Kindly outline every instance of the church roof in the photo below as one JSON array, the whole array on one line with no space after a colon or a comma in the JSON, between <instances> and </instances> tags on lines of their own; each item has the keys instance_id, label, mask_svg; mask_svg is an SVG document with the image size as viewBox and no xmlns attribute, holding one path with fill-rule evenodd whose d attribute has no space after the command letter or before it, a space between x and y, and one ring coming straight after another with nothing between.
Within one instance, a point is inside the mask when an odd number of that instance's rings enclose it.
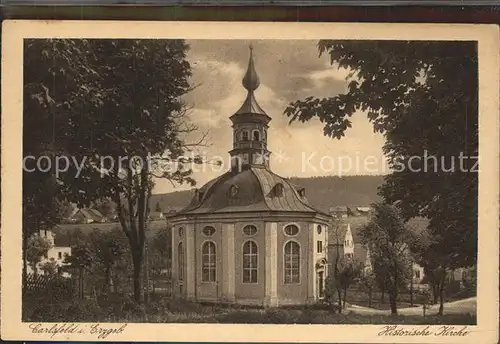
<instances>
[{"instance_id":1,"label":"church roof","mask_svg":"<svg viewBox=\"0 0 500 344\"><path fill-rule=\"evenodd\" d=\"M251 167L246 170L239 172L227 172L219 177L210 181L197 191L190 204L177 215L190 214L243 212L271 211L316 213L329 216L314 208L305 197L301 197L296 189L285 179L275 174L268 169L263 167ZM281 188L280 192L276 192L277 188Z\"/></svg>"},{"instance_id":2,"label":"church roof","mask_svg":"<svg viewBox=\"0 0 500 344\"><path fill-rule=\"evenodd\" d=\"M249 92L248 92L247 96L244 102L240 108L235 114L237 115L244 114L254 114L267 115L257 102L254 95L253 91Z\"/></svg>"}]
</instances>

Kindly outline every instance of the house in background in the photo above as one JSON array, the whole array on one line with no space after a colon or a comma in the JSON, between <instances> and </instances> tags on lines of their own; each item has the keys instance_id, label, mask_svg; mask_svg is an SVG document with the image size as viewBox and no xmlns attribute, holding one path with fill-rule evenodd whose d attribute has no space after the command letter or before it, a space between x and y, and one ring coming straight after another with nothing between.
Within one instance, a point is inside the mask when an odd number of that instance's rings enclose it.
<instances>
[{"instance_id":1,"label":"house in background","mask_svg":"<svg viewBox=\"0 0 500 344\"><path fill-rule=\"evenodd\" d=\"M367 271L372 269L372 265L369 251L365 246L361 244L361 240L359 236L359 230L368 220L368 218L359 216L360 217L350 217L342 219L342 221L329 231L328 248L328 259L330 271L332 274L337 255L339 255L341 259L351 260L361 264L363 271Z\"/></svg>"},{"instance_id":2,"label":"house in background","mask_svg":"<svg viewBox=\"0 0 500 344\"><path fill-rule=\"evenodd\" d=\"M90 223L102 223L106 222L106 217L103 216L98 210L89 208L82 208L77 210L71 219L73 223L87 224Z\"/></svg>"},{"instance_id":3,"label":"house in background","mask_svg":"<svg viewBox=\"0 0 500 344\"><path fill-rule=\"evenodd\" d=\"M477 271L476 266L470 266L472 267L459 268L452 270L448 272L448 282L452 282L456 281L460 282L460 286L461 288L465 288L467 283L468 284L472 284L475 280L477 275Z\"/></svg>"},{"instance_id":4,"label":"house in background","mask_svg":"<svg viewBox=\"0 0 500 344\"><path fill-rule=\"evenodd\" d=\"M356 210L359 215L363 215L366 216L370 214L372 209L370 208L372 207L364 206L359 206L361 207L356 207Z\"/></svg>"},{"instance_id":5,"label":"house in background","mask_svg":"<svg viewBox=\"0 0 500 344\"><path fill-rule=\"evenodd\" d=\"M416 263L412 263L411 266L412 274L412 278L410 282L408 284L407 288L411 290L417 290L421 291L429 289L429 285L425 282L424 268L418 264Z\"/></svg>"},{"instance_id":6,"label":"house in background","mask_svg":"<svg viewBox=\"0 0 500 344\"><path fill-rule=\"evenodd\" d=\"M331 207L329 212L330 214L331 215L336 218L347 218L348 214L348 210L347 206L334 206L336 207Z\"/></svg>"},{"instance_id":7,"label":"house in background","mask_svg":"<svg viewBox=\"0 0 500 344\"><path fill-rule=\"evenodd\" d=\"M154 211L149 213L149 220L152 221L157 221L165 219L163 212L158 211Z\"/></svg>"},{"instance_id":8,"label":"house in background","mask_svg":"<svg viewBox=\"0 0 500 344\"><path fill-rule=\"evenodd\" d=\"M65 258L71 255L71 247L67 246L60 246L56 240L54 233L50 230L40 230L39 233L35 234L47 240L50 244L50 248L45 254L41 261L37 264L36 268L38 275L43 273L42 267L49 262L54 262L63 277L70 277L70 274L66 272L62 272L61 269L64 265ZM29 264L26 272L31 273L35 273L34 269Z\"/></svg>"}]
</instances>

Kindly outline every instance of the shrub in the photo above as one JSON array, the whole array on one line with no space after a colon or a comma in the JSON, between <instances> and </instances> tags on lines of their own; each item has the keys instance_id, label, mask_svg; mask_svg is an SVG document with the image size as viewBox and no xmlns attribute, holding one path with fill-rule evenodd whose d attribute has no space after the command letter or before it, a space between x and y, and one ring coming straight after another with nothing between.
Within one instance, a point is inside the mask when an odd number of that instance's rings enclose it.
<instances>
[{"instance_id":1,"label":"shrub","mask_svg":"<svg viewBox=\"0 0 500 344\"><path fill-rule=\"evenodd\" d=\"M27 321L38 322L57 322L61 321L66 322L84 322L107 321L108 319L107 313L100 308L96 301L92 300L80 300L78 299L71 302L43 302L43 298L28 314L24 314Z\"/></svg>"},{"instance_id":2,"label":"shrub","mask_svg":"<svg viewBox=\"0 0 500 344\"><path fill-rule=\"evenodd\" d=\"M258 310L237 310L232 312L217 315L215 318L216 321L222 323L246 324L260 324L264 323L263 318L263 312Z\"/></svg>"},{"instance_id":3,"label":"shrub","mask_svg":"<svg viewBox=\"0 0 500 344\"><path fill-rule=\"evenodd\" d=\"M297 323L299 318L301 314L301 310L293 310L281 309L278 308L274 309L267 309L265 312L263 322L273 324L286 324Z\"/></svg>"}]
</instances>

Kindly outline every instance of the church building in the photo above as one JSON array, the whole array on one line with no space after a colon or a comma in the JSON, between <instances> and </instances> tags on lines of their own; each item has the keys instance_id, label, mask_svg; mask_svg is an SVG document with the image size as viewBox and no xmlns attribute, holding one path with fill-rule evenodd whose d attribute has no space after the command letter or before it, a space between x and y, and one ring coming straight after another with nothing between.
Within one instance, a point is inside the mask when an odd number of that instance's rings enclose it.
<instances>
[{"instance_id":1,"label":"church building","mask_svg":"<svg viewBox=\"0 0 500 344\"><path fill-rule=\"evenodd\" d=\"M328 226L331 216L316 209L307 201L305 190L294 186L286 179L272 172L269 162L268 130L271 119L257 102L254 93L260 84L250 47L249 65L242 83L248 93L241 107L230 117L233 133L233 147L229 152L232 164L229 170L198 189L189 205L170 218L172 226L172 272L174 283L174 294L192 301L233 303L271 307L283 305L314 303L323 297L327 272L327 240Z\"/></svg>"}]
</instances>

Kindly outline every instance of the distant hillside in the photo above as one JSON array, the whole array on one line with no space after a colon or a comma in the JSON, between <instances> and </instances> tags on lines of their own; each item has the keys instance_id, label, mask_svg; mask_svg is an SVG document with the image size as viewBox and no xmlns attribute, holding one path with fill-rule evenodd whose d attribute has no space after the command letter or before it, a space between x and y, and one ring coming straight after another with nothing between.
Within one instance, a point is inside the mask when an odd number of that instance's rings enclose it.
<instances>
[{"instance_id":1,"label":"distant hillside","mask_svg":"<svg viewBox=\"0 0 500 344\"><path fill-rule=\"evenodd\" d=\"M306 197L314 206L324 211L328 211L330 207L335 206L352 205L359 206L368 205L381 199L377 194L377 189L383 182L383 176L346 176L342 177L334 176L326 177L296 178L288 179L292 184L306 188ZM158 201L163 211L170 209L176 210L185 206L189 203L194 194L194 190L180 191L164 194L160 194L152 195L150 202L150 208L154 210Z\"/></svg>"}]
</instances>

